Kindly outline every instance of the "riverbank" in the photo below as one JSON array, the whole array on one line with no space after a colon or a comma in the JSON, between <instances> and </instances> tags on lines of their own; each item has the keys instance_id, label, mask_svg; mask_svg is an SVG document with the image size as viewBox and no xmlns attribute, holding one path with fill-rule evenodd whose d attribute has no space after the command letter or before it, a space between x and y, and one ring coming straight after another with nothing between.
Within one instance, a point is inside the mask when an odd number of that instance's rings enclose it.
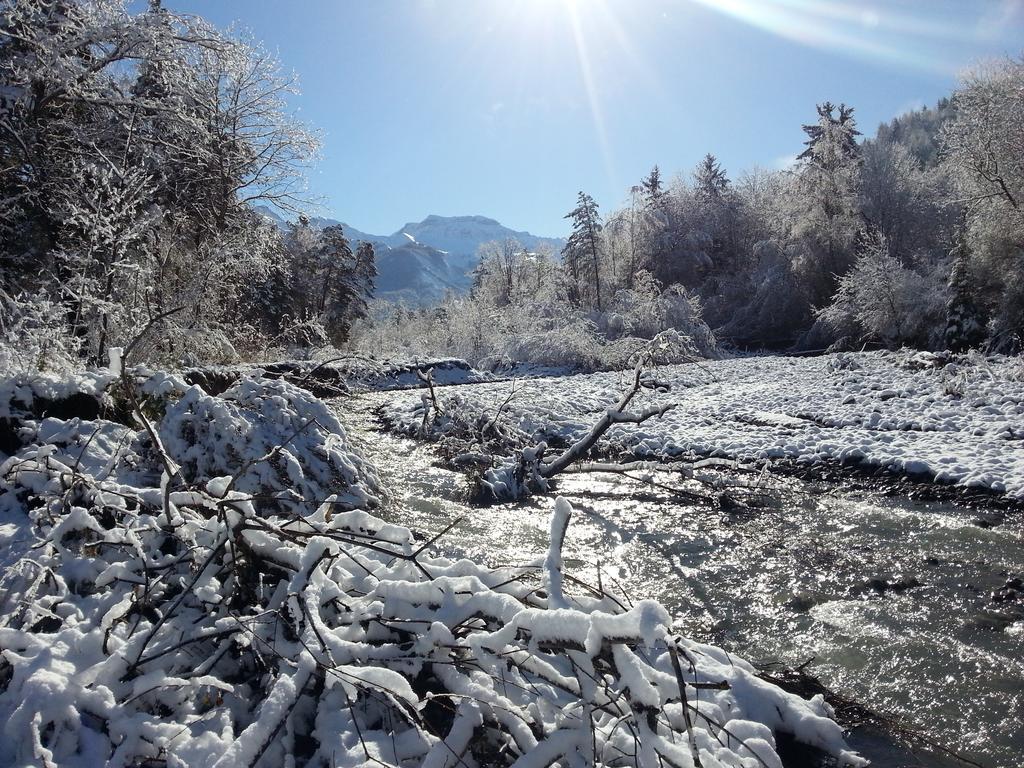
<instances>
[{"instance_id":1,"label":"riverbank","mask_svg":"<svg viewBox=\"0 0 1024 768\"><path fill-rule=\"evenodd\" d=\"M868 352L813 357L748 357L657 368L651 373L669 386L667 391L646 392L637 407L674 406L664 416L639 425L623 424L610 429L602 450L609 455L656 460L712 456L789 469L816 466L823 472L847 466L964 490L963 499L980 494L1004 497L1014 504L1024 500L1024 362L1019 358L970 356L946 357L907 352ZM476 416L500 413L501 421L528 442L573 443L587 433L597 416L620 397L630 373L601 373L563 377L547 377L437 389L440 394L457 393L456 406L470 422ZM382 410L387 421L397 429L412 434L422 422L420 392L396 392Z\"/></svg>"}]
</instances>

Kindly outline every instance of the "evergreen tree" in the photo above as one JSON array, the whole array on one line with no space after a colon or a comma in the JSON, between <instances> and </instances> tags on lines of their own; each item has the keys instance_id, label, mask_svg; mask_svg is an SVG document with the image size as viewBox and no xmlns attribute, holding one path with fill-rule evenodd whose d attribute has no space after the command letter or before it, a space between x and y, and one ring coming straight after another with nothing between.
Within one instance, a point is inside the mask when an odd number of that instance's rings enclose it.
<instances>
[{"instance_id":1,"label":"evergreen tree","mask_svg":"<svg viewBox=\"0 0 1024 768\"><path fill-rule=\"evenodd\" d=\"M951 254L951 270L948 284L949 296L946 308L946 319L945 342L948 349L959 352L981 344L985 335L985 324L981 318L981 314L973 298L969 274L970 252L962 230L957 233L957 242Z\"/></svg>"},{"instance_id":2,"label":"evergreen tree","mask_svg":"<svg viewBox=\"0 0 1024 768\"><path fill-rule=\"evenodd\" d=\"M350 294L352 298L348 315L351 322L368 316L368 305L373 294L378 273L376 268L375 251L372 242L360 241L357 246L355 254L355 267L349 277Z\"/></svg>"},{"instance_id":3,"label":"evergreen tree","mask_svg":"<svg viewBox=\"0 0 1024 768\"><path fill-rule=\"evenodd\" d=\"M856 128L856 122L853 116L854 109L842 103L837 109L830 101L816 106L819 118L817 123L802 126L808 138L804 143L806 148L798 156L798 160L804 160L828 171L835 171L857 157L860 152L855 138L861 134Z\"/></svg>"},{"instance_id":4,"label":"evergreen tree","mask_svg":"<svg viewBox=\"0 0 1024 768\"><path fill-rule=\"evenodd\" d=\"M645 201L649 206L660 207L664 201L664 194L659 166L655 165L647 176L641 183L641 187L644 195Z\"/></svg>"},{"instance_id":5,"label":"evergreen tree","mask_svg":"<svg viewBox=\"0 0 1024 768\"><path fill-rule=\"evenodd\" d=\"M817 106L818 123L802 127L808 138L800 155L794 228L795 239L800 242L800 259L796 267L807 290L807 298L811 305L821 306L835 293L837 276L845 274L853 264L857 237L862 225L858 207L860 167L860 154L856 139L860 134L856 127L852 108L842 104L838 108L828 102Z\"/></svg>"},{"instance_id":6,"label":"evergreen tree","mask_svg":"<svg viewBox=\"0 0 1024 768\"><path fill-rule=\"evenodd\" d=\"M660 275L667 259L667 254L672 250L674 237L670 227L669 204L669 195L663 190L659 166L655 165L647 176L642 181L640 187L643 198L643 206L639 221L639 227L647 247L638 251L634 237L631 247L627 273L626 287L632 288L638 270L647 269Z\"/></svg>"},{"instance_id":7,"label":"evergreen tree","mask_svg":"<svg viewBox=\"0 0 1024 768\"><path fill-rule=\"evenodd\" d=\"M599 238L602 228L597 204L590 195L580 191L578 195L577 206L563 218L572 220L572 230L562 251L563 259L569 273L577 302L582 302L587 283L593 283L592 303L599 312L602 307L601 295Z\"/></svg>"},{"instance_id":8,"label":"evergreen tree","mask_svg":"<svg viewBox=\"0 0 1024 768\"><path fill-rule=\"evenodd\" d=\"M719 201L724 197L728 189L729 179L717 160L712 154L708 153L693 172L694 182L694 191L700 201L705 202Z\"/></svg>"}]
</instances>

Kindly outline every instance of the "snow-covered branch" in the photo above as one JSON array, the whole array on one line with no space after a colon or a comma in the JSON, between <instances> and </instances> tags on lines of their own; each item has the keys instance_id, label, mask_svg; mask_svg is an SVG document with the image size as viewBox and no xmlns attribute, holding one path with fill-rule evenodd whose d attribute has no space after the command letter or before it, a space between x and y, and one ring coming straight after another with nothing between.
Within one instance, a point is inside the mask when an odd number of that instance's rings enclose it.
<instances>
[{"instance_id":1,"label":"snow-covered branch","mask_svg":"<svg viewBox=\"0 0 1024 768\"><path fill-rule=\"evenodd\" d=\"M547 490L549 480L576 465L592 454L600 440L611 427L622 424L640 424L652 418L660 417L676 406L672 402L646 408L641 411L626 410L637 395L643 390L665 392L669 387L651 376L649 370L653 354L649 351L641 355L634 369L631 382L614 407L605 410L588 432L553 459L545 460L547 445L543 442L521 451L516 461L506 461L496 468L485 472L481 482L495 498L517 498L536 490Z\"/></svg>"}]
</instances>

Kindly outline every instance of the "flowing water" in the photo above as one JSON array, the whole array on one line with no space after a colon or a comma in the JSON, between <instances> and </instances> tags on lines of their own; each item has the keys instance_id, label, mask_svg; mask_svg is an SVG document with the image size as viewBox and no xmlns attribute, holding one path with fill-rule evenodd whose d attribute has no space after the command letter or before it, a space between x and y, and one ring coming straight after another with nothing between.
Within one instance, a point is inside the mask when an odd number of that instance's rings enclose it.
<instances>
[{"instance_id":1,"label":"flowing water","mask_svg":"<svg viewBox=\"0 0 1024 768\"><path fill-rule=\"evenodd\" d=\"M988 529L971 523L979 513L950 504L930 504L845 491L835 485L774 478L761 506L725 512L648 484L613 475L579 475L566 478L557 490L575 506L564 550L567 570L593 581L599 567L604 585L614 584L631 598L658 598L673 615L680 630L699 640L716 644L755 663L777 661L794 666L814 657L808 669L829 687L911 727L987 768L1019 768L1024 762L1024 622L1005 627L991 594L1024 573L1024 542L1019 517ZM533 563L547 551L551 498L484 507L469 505L467 479L438 465L432 447L377 431L371 411L387 394L371 394L346 400L341 414L357 442L377 466L390 497L382 516L431 536L460 516L465 519L438 542L437 549L447 556L465 556L494 566ZM878 767L962 765L934 751L912 751L884 735L859 728L849 741Z\"/></svg>"}]
</instances>

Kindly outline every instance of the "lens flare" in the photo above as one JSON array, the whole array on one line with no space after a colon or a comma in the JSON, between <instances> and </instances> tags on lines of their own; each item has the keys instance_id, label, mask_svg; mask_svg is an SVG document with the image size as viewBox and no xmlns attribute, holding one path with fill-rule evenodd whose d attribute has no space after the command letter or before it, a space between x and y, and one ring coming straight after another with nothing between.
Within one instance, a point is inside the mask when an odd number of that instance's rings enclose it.
<instances>
[{"instance_id":1,"label":"lens flare","mask_svg":"<svg viewBox=\"0 0 1024 768\"><path fill-rule=\"evenodd\" d=\"M1021 19L1024 4L1019 0L1007 0L979 10L974 25L942 20L951 14L925 12L923 7L913 13L888 3L839 2L827 0L686 0L703 6L779 36L806 45L929 72L953 74L958 68L948 55L948 44L967 43L1004 34L1007 18Z\"/></svg>"}]
</instances>

